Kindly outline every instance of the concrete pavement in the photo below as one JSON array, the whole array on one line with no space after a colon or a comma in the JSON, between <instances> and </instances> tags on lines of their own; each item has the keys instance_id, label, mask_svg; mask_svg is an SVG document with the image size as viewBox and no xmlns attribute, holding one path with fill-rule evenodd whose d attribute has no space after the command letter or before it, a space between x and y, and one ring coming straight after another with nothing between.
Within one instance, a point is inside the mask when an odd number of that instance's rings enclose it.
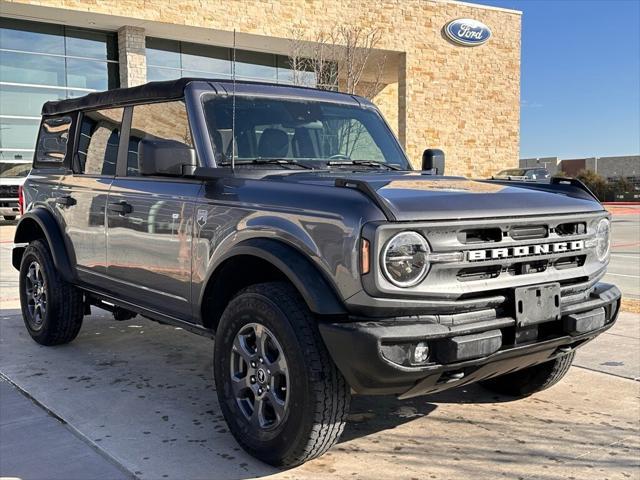
<instances>
[{"instance_id":1,"label":"concrete pavement","mask_svg":"<svg viewBox=\"0 0 640 480\"><path fill-rule=\"evenodd\" d=\"M354 397L349 423L340 443L326 455L294 470L279 471L254 460L240 449L228 432L215 397L211 364L213 342L172 327L137 318L124 322L114 322L108 313L98 310L88 317L78 338L69 345L45 348L31 341L22 324L17 299L17 276L9 265L9 242L0 244L0 373L47 409L41 409L6 385L0 385L0 418L12 422L29 403L35 410L31 429L12 428L0 420L0 475L26 479L119 478L127 473L141 479L237 479L267 477L280 479L364 478L492 479L496 478L549 479L591 478L640 479L640 381L640 332L638 314L624 313L616 326L580 351L567 377L551 389L524 400L515 401L491 394L476 385L439 394L400 402L392 397ZM62 465L47 456L46 435L62 438L59 443L72 442L77 457ZM11 237L6 227L0 227L0 243ZM64 420L65 425L49 415L47 411ZM36 449L19 447L31 443Z\"/></svg>"}]
</instances>

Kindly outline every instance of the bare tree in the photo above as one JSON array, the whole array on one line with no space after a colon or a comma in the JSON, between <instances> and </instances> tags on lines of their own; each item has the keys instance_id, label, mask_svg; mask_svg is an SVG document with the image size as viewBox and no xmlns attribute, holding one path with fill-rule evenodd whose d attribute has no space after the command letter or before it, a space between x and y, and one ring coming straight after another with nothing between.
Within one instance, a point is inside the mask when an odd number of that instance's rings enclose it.
<instances>
[{"instance_id":1,"label":"bare tree","mask_svg":"<svg viewBox=\"0 0 640 480\"><path fill-rule=\"evenodd\" d=\"M293 73L293 83L297 85L314 86L319 89L340 91L372 99L379 93L384 85L383 76L387 56L376 50L381 38L381 31L377 29L367 29L360 27L341 25L330 31L321 31L311 40L305 38L302 30L295 31L290 42L289 63ZM364 127L360 122L344 122L338 121L332 130L331 136L335 137L335 154L351 158L354 152L362 148L361 139Z\"/></svg>"},{"instance_id":2,"label":"bare tree","mask_svg":"<svg viewBox=\"0 0 640 480\"><path fill-rule=\"evenodd\" d=\"M303 31L299 29L294 32L290 41L289 64L294 73L294 84L304 84L301 75L296 75L296 72L313 72L317 88L355 94L371 99L375 97L383 85L382 78L387 57L376 50L381 38L381 30L343 25L329 31L321 31L311 40L305 39Z\"/></svg>"}]
</instances>

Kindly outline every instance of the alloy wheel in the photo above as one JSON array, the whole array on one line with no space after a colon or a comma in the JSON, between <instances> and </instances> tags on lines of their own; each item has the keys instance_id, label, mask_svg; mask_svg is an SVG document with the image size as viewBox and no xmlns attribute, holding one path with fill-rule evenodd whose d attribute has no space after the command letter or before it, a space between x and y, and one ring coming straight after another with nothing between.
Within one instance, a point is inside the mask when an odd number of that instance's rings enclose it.
<instances>
[{"instance_id":1,"label":"alloy wheel","mask_svg":"<svg viewBox=\"0 0 640 480\"><path fill-rule=\"evenodd\" d=\"M41 329L46 315L47 307L47 285L40 265L38 261L32 261L29 266L26 276L25 287L27 302L27 307L29 314L28 320L31 327L35 330Z\"/></svg>"},{"instance_id":2,"label":"alloy wheel","mask_svg":"<svg viewBox=\"0 0 640 480\"><path fill-rule=\"evenodd\" d=\"M272 332L266 327L259 323L250 323L242 327L235 337L231 352L230 374L233 393L237 404L249 423L261 429L270 430L280 425L285 418L288 406L289 368L282 347Z\"/></svg>"}]
</instances>

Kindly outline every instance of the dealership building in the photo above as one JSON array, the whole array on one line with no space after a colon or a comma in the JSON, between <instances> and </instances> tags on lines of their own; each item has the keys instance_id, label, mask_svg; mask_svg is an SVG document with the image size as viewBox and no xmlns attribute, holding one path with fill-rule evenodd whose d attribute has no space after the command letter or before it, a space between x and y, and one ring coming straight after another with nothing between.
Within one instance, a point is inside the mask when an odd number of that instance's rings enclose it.
<instances>
[{"instance_id":1,"label":"dealership building","mask_svg":"<svg viewBox=\"0 0 640 480\"><path fill-rule=\"evenodd\" d=\"M520 54L521 12L448 0L348 0L340 2L325 0L218 0L214 1L126 0L0 0L0 173L5 177L30 168L41 107L44 101L81 96L93 91L138 85L149 81L173 79L181 76L231 78L235 29L236 78L290 84L297 78L290 61L293 46L302 44L311 52L319 37L341 26L356 26L380 32L373 56L382 71L373 101L379 106L415 166L419 166L424 148L441 148L447 155L447 173L481 177L518 164L520 113ZM446 26L456 19L471 19L488 27L490 38L477 46L466 45L446 35Z\"/></svg>"}]
</instances>

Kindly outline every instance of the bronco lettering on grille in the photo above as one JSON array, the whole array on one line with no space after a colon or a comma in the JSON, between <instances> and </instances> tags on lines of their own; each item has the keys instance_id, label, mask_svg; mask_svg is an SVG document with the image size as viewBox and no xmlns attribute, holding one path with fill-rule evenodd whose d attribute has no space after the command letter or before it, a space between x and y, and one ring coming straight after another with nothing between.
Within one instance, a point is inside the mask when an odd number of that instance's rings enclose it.
<instances>
[{"instance_id":1,"label":"bronco lettering on grille","mask_svg":"<svg viewBox=\"0 0 640 480\"><path fill-rule=\"evenodd\" d=\"M577 240L577 241L553 243L537 245L520 246L468 251L468 261L476 261L500 259L550 254L582 250L584 247L584 240Z\"/></svg>"}]
</instances>

